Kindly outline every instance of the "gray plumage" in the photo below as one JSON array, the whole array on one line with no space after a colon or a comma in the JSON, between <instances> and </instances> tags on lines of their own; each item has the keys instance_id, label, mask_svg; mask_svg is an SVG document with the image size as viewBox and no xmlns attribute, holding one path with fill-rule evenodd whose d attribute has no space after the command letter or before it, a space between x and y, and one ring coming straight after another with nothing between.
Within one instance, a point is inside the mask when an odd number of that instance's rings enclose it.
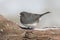
<instances>
[{"instance_id":1,"label":"gray plumage","mask_svg":"<svg viewBox=\"0 0 60 40\"><path fill-rule=\"evenodd\" d=\"M20 15L20 21L23 25L27 26L28 23L29 24L33 24L34 22L38 23L39 22L39 18L45 15L46 14L50 13L51 12L47 12L42 14L35 14L27 12L21 12ZM32 27L29 26L31 26L32 25L29 25L27 28L26 26L26 30L28 28L30 27L31 29Z\"/></svg>"},{"instance_id":2,"label":"gray plumage","mask_svg":"<svg viewBox=\"0 0 60 40\"><path fill-rule=\"evenodd\" d=\"M34 14L26 12L21 12L20 15L21 15L20 18L21 23L26 24L30 24L37 21L38 19L39 21L39 18L46 14L50 13L48 12L41 14Z\"/></svg>"}]
</instances>

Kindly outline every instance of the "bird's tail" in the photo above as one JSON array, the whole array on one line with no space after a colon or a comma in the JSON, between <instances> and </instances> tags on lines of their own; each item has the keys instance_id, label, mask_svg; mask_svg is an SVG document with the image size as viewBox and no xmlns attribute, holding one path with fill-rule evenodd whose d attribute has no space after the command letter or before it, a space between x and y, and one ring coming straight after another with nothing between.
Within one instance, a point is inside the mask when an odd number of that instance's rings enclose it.
<instances>
[{"instance_id":1,"label":"bird's tail","mask_svg":"<svg viewBox=\"0 0 60 40\"><path fill-rule=\"evenodd\" d=\"M51 12L46 12L42 14L41 13L40 17L44 16L45 14L49 14Z\"/></svg>"}]
</instances>

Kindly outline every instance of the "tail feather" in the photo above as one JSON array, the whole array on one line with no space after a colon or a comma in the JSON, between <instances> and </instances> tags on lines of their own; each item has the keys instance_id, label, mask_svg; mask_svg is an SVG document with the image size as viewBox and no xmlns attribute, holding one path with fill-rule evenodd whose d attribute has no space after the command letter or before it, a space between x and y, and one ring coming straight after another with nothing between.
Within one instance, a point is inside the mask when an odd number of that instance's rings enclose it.
<instances>
[{"instance_id":1,"label":"tail feather","mask_svg":"<svg viewBox=\"0 0 60 40\"><path fill-rule=\"evenodd\" d=\"M49 14L50 12L48 10L48 12L41 14L40 17L44 16L45 14Z\"/></svg>"}]
</instances>

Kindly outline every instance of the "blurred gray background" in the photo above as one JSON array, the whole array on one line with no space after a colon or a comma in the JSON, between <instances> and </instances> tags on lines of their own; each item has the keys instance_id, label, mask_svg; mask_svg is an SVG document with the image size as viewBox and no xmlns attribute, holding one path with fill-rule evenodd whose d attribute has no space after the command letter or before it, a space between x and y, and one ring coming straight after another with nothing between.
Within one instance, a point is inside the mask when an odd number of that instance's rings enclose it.
<instances>
[{"instance_id":1,"label":"blurred gray background","mask_svg":"<svg viewBox=\"0 0 60 40\"><path fill-rule=\"evenodd\" d=\"M0 14L4 16L8 19L13 21L19 24L19 13L23 11L31 12L32 13L41 14L47 11L49 11L56 14L58 15L56 16L60 15L60 0L0 0ZM46 20L45 19L43 16L42 19L43 17L42 21ZM54 16L53 16L51 17L56 17ZM59 17L60 19L60 16Z\"/></svg>"},{"instance_id":2,"label":"blurred gray background","mask_svg":"<svg viewBox=\"0 0 60 40\"><path fill-rule=\"evenodd\" d=\"M19 21L19 14L20 12L25 11L33 13L38 13L39 14L43 11L45 11L46 7L46 0L0 0L0 14L1 14L8 18L8 19L18 23Z\"/></svg>"}]
</instances>

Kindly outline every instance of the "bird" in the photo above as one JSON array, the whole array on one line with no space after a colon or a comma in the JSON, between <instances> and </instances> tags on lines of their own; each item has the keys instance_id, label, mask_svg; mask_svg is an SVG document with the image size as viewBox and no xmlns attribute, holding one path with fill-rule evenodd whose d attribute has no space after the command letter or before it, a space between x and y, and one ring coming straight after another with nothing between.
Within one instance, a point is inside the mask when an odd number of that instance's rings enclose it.
<instances>
[{"instance_id":1,"label":"bird","mask_svg":"<svg viewBox=\"0 0 60 40\"><path fill-rule=\"evenodd\" d=\"M21 24L22 24L26 27L19 27L23 29L29 29L27 30L31 29L29 30L33 29L34 29L34 28L39 22L39 18L40 18L45 15L51 13L49 11L42 14L35 14L28 12L23 11L23 12L20 13L20 20Z\"/></svg>"}]
</instances>

